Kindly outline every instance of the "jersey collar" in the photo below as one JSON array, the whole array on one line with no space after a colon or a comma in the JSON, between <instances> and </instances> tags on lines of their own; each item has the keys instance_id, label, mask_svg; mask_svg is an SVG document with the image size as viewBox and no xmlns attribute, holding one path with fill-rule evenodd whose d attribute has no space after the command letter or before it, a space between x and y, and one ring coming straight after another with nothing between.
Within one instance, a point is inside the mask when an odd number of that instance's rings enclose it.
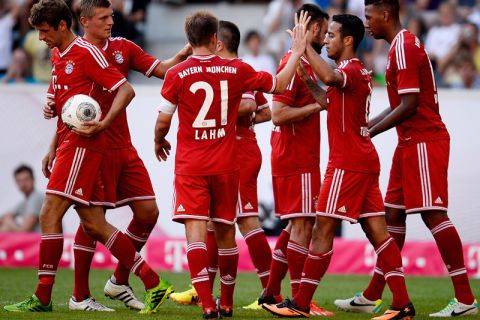
<instances>
[{"instance_id":1,"label":"jersey collar","mask_svg":"<svg viewBox=\"0 0 480 320\"><path fill-rule=\"evenodd\" d=\"M212 54L210 55L193 55L188 58L194 58L200 60L208 60L214 57L216 57L216 55Z\"/></svg>"},{"instance_id":2,"label":"jersey collar","mask_svg":"<svg viewBox=\"0 0 480 320\"><path fill-rule=\"evenodd\" d=\"M63 52L59 52L59 54L60 58L61 58L68 53L68 52L73 46L77 41L79 37L77 35L72 42L70 44Z\"/></svg>"}]
</instances>

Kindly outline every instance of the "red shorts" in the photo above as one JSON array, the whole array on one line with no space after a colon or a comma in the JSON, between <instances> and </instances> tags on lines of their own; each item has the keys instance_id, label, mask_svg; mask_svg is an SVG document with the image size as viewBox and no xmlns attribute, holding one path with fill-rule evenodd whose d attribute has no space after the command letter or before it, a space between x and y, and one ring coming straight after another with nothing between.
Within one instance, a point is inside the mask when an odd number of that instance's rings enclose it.
<instances>
[{"instance_id":1,"label":"red shorts","mask_svg":"<svg viewBox=\"0 0 480 320\"><path fill-rule=\"evenodd\" d=\"M104 154L81 147L69 147L65 148L59 148L57 152L55 161L47 187L46 193L57 195L70 199L78 205L85 205L96 204L104 198L103 184L101 177L100 170L104 156Z\"/></svg>"},{"instance_id":2,"label":"red shorts","mask_svg":"<svg viewBox=\"0 0 480 320\"><path fill-rule=\"evenodd\" d=\"M255 140L241 139L237 141L237 162L239 165L239 176L240 182L237 209L237 218L253 216L258 216L258 205L257 184L257 180L261 165L262 159L260 150Z\"/></svg>"},{"instance_id":3,"label":"red shorts","mask_svg":"<svg viewBox=\"0 0 480 320\"><path fill-rule=\"evenodd\" d=\"M320 172L319 171L287 176L273 176L273 192L274 196L275 212L282 220L300 217L315 217L315 210L318 198L318 194L320 189Z\"/></svg>"},{"instance_id":4,"label":"red shorts","mask_svg":"<svg viewBox=\"0 0 480 320\"><path fill-rule=\"evenodd\" d=\"M105 188L105 200L103 205L120 207L129 203L129 202L141 200L155 200L155 196L150 178L143 162L138 155L137 150L132 146L123 148L106 150L105 159L102 166L102 178Z\"/></svg>"},{"instance_id":5,"label":"red shorts","mask_svg":"<svg viewBox=\"0 0 480 320\"><path fill-rule=\"evenodd\" d=\"M382 196L379 187L379 174L363 173L350 171L329 167L326 172L324 181L320 192L317 210L317 215L346 220L352 223L356 223L358 219L384 215L384 206Z\"/></svg>"},{"instance_id":6,"label":"red shorts","mask_svg":"<svg viewBox=\"0 0 480 320\"><path fill-rule=\"evenodd\" d=\"M431 210L435 210L448 211L448 172L450 140L436 140L414 144L410 146L397 148L394 154L392 164L387 192L385 199L385 206L388 207L406 210L406 213L416 213Z\"/></svg>"},{"instance_id":7,"label":"red shorts","mask_svg":"<svg viewBox=\"0 0 480 320\"><path fill-rule=\"evenodd\" d=\"M236 210L239 180L239 176L238 172L224 174L207 176L175 175L174 186L174 196L173 221L182 222L186 219L210 220L231 225L236 222Z\"/></svg>"}]
</instances>

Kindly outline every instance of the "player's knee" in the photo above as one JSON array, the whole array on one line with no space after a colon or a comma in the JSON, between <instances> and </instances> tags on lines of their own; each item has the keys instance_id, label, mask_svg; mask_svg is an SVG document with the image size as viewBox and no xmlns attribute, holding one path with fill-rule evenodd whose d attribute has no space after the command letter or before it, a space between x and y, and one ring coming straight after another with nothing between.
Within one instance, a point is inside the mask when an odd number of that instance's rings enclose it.
<instances>
[{"instance_id":1,"label":"player's knee","mask_svg":"<svg viewBox=\"0 0 480 320\"><path fill-rule=\"evenodd\" d=\"M132 209L134 216L134 218L138 220L143 223L150 224L155 224L157 221L159 215L159 211L158 207L155 202L156 201L145 201L140 204L133 207Z\"/></svg>"},{"instance_id":2,"label":"player's knee","mask_svg":"<svg viewBox=\"0 0 480 320\"><path fill-rule=\"evenodd\" d=\"M237 224L242 235L244 236L250 232L261 227L257 217L248 217L246 218L241 218L237 220Z\"/></svg>"},{"instance_id":3,"label":"player's knee","mask_svg":"<svg viewBox=\"0 0 480 320\"><path fill-rule=\"evenodd\" d=\"M440 211L428 211L421 214L422 219L427 227L431 229L437 225L441 222L446 220L449 219L447 213L448 212Z\"/></svg>"},{"instance_id":4,"label":"player's knee","mask_svg":"<svg viewBox=\"0 0 480 320\"><path fill-rule=\"evenodd\" d=\"M49 232L53 229L61 229L61 225L63 214L64 214L63 209L57 202L50 198L46 197L44 202L40 213L39 220L42 230L45 230Z\"/></svg>"}]
</instances>

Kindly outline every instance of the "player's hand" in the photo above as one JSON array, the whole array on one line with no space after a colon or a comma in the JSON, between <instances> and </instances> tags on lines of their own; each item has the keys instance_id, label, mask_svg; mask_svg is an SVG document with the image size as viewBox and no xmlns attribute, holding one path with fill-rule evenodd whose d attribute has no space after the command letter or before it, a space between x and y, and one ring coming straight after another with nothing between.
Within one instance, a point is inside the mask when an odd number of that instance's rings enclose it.
<instances>
[{"instance_id":1,"label":"player's hand","mask_svg":"<svg viewBox=\"0 0 480 320\"><path fill-rule=\"evenodd\" d=\"M170 154L171 146L168 140L164 139L160 141L155 141L155 154L158 160L161 161L166 161L168 157Z\"/></svg>"},{"instance_id":2,"label":"player's hand","mask_svg":"<svg viewBox=\"0 0 480 320\"><path fill-rule=\"evenodd\" d=\"M43 115L45 119L50 119L56 117L55 106L54 108L55 104L53 100L47 99L43 107Z\"/></svg>"},{"instance_id":3,"label":"player's hand","mask_svg":"<svg viewBox=\"0 0 480 320\"><path fill-rule=\"evenodd\" d=\"M51 170L53 165L54 160L56 156L56 151L54 150L49 150L42 160L42 172L44 176L48 179L49 179L51 174Z\"/></svg>"},{"instance_id":4,"label":"player's hand","mask_svg":"<svg viewBox=\"0 0 480 320\"><path fill-rule=\"evenodd\" d=\"M293 29L293 31L290 31L291 33L292 38L293 42L292 47L291 49L293 53L302 55L305 52L307 44L307 39L309 32L303 24L297 24Z\"/></svg>"},{"instance_id":5,"label":"player's hand","mask_svg":"<svg viewBox=\"0 0 480 320\"><path fill-rule=\"evenodd\" d=\"M309 80L311 78L307 71L303 65L304 64L300 63L299 64L297 68L297 74L300 78L301 80L305 82Z\"/></svg>"},{"instance_id":6,"label":"player's hand","mask_svg":"<svg viewBox=\"0 0 480 320\"><path fill-rule=\"evenodd\" d=\"M93 136L106 129L106 127L103 121L90 121L83 123L79 128L73 127L72 130L75 133L81 136L83 136L89 138Z\"/></svg>"},{"instance_id":7,"label":"player's hand","mask_svg":"<svg viewBox=\"0 0 480 320\"><path fill-rule=\"evenodd\" d=\"M190 44L188 43L179 51L178 55L184 60L187 59L191 54L192 56L193 50Z\"/></svg>"}]
</instances>

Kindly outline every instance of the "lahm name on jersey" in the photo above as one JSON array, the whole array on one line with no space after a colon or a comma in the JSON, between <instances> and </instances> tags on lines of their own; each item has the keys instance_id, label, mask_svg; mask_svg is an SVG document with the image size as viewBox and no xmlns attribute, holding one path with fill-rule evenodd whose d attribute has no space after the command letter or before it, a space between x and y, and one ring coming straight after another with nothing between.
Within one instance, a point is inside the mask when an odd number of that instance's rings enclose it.
<instances>
[{"instance_id":1,"label":"lahm name on jersey","mask_svg":"<svg viewBox=\"0 0 480 320\"><path fill-rule=\"evenodd\" d=\"M236 67L224 66L211 66L205 67L205 72L203 66L195 66L183 70L178 73L178 76L182 79L186 76L198 73L208 72L211 73L224 73L237 74L237 69Z\"/></svg>"},{"instance_id":2,"label":"lahm name on jersey","mask_svg":"<svg viewBox=\"0 0 480 320\"><path fill-rule=\"evenodd\" d=\"M221 128L217 129L196 129L195 132L195 140L211 140L215 139L222 138L225 136L225 130L224 128Z\"/></svg>"}]
</instances>

